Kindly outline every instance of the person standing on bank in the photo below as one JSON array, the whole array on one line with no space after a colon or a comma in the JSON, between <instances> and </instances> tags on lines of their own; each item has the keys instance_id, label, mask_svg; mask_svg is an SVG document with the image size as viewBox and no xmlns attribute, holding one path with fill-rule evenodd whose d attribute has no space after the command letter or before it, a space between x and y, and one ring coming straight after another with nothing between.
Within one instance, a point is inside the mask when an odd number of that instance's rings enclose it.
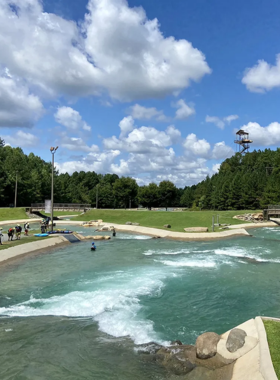
<instances>
[{"instance_id":1,"label":"person standing on bank","mask_svg":"<svg viewBox=\"0 0 280 380\"><path fill-rule=\"evenodd\" d=\"M2 241L4 237L3 233L2 232L3 228L0 228L0 245L3 245Z\"/></svg>"}]
</instances>

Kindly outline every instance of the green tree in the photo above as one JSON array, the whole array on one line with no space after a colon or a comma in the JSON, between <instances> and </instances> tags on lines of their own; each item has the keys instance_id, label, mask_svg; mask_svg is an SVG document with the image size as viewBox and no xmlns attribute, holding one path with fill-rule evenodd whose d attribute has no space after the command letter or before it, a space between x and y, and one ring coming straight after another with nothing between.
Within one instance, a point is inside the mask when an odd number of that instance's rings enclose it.
<instances>
[{"instance_id":1,"label":"green tree","mask_svg":"<svg viewBox=\"0 0 280 380\"><path fill-rule=\"evenodd\" d=\"M126 208L130 206L130 204L134 206L136 205L136 198L138 190L138 186L135 180L129 177L121 177L114 182L113 189L115 198L117 202L120 207Z\"/></svg>"},{"instance_id":2,"label":"green tree","mask_svg":"<svg viewBox=\"0 0 280 380\"><path fill-rule=\"evenodd\" d=\"M160 197L159 190L158 186L154 183L151 183L147 186L143 186L138 188L138 202L144 207L148 207L150 210L152 207L156 207L159 206Z\"/></svg>"},{"instance_id":3,"label":"green tree","mask_svg":"<svg viewBox=\"0 0 280 380\"><path fill-rule=\"evenodd\" d=\"M166 208L166 209L174 204L174 202L176 195L176 188L174 184L170 181L163 181L159 184L160 204L160 205Z\"/></svg>"}]
</instances>

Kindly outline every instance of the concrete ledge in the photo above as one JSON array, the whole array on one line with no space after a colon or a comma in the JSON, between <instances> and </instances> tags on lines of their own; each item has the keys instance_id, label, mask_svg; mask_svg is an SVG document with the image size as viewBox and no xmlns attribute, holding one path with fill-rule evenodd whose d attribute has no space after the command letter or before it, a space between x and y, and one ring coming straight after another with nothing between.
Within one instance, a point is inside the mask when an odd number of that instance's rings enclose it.
<instances>
[{"instance_id":1,"label":"concrete ledge","mask_svg":"<svg viewBox=\"0 0 280 380\"><path fill-rule=\"evenodd\" d=\"M219 232L197 233L175 232L161 229L146 227L129 225L125 225L110 223L105 223L104 221L103 226L110 226L114 225L115 229L119 231L131 232L156 237L188 241L199 241L212 240L232 237L235 236L251 236L245 229L238 229L230 231L230 230Z\"/></svg>"},{"instance_id":2,"label":"concrete ledge","mask_svg":"<svg viewBox=\"0 0 280 380\"><path fill-rule=\"evenodd\" d=\"M41 240L20 245L8 248L2 251L0 257L0 264L9 262L16 259L21 258L29 254L35 253L44 250L48 249L52 249L66 244L70 244L69 241L62 236L55 237L48 237L44 239L46 240Z\"/></svg>"},{"instance_id":3,"label":"concrete ledge","mask_svg":"<svg viewBox=\"0 0 280 380\"><path fill-rule=\"evenodd\" d=\"M278 380L272 362L270 354L269 346L268 345L266 331L261 317L256 317L255 320L256 325L259 337L259 341L260 361L260 371L262 375L265 380Z\"/></svg>"},{"instance_id":4,"label":"concrete ledge","mask_svg":"<svg viewBox=\"0 0 280 380\"><path fill-rule=\"evenodd\" d=\"M228 360L232 360L233 361L239 358L247 353L255 347L258 343L258 339L254 337L250 336L246 336L245 338L245 342L244 346L239 349L235 352L232 353L227 350L226 345L227 340L226 339L222 339L218 342L217 351L219 355Z\"/></svg>"},{"instance_id":5,"label":"concrete ledge","mask_svg":"<svg viewBox=\"0 0 280 380\"><path fill-rule=\"evenodd\" d=\"M228 226L230 230L234 229L243 228L247 229L254 228L273 227L277 227L277 224L273 222L265 222L263 223L246 223L235 225Z\"/></svg>"}]
</instances>

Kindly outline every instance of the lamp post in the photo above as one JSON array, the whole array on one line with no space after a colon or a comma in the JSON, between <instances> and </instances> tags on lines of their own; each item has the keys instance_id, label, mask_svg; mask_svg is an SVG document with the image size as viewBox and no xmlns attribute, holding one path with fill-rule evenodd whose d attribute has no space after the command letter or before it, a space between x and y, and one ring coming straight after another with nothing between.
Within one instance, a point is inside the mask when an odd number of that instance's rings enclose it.
<instances>
[{"instance_id":1,"label":"lamp post","mask_svg":"<svg viewBox=\"0 0 280 380\"><path fill-rule=\"evenodd\" d=\"M16 208L17 204L17 177L18 173L16 170L16 174L15 189L15 195L14 204L14 208Z\"/></svg>"},{"instance_id":2,"label":"lamp post","mask_svg":"<svg viewBox=\"0 0 280 380\"><path fill-rule=\"evenodd\" d=\"M51 146L50 150L52 154L52 176L51 193L51 230L53 233L53 212L54 194L54 161L54 155L58 148L58 145L56 148L52 147Z\"/></svg>"}]
</instances>

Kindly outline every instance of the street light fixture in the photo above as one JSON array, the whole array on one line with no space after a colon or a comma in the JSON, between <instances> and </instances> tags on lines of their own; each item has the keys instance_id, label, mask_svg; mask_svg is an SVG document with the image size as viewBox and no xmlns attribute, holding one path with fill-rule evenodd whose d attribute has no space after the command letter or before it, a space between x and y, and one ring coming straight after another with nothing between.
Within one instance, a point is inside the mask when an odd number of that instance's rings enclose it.
<instances>
[{"instance_id":1,"label":"street light fixture","mask_svg":"<svg viewBox=\"0 0 280 380\"><path fill-rule=\"evenodd\" d=\"M50 150L52 154L52 177L51 194L51 230L53 233L53 211L54 195L54 191L53 193L54 187L54 155L58 148L58 146L56 147L51 147Z\"/></svg>"}]
</instances>

